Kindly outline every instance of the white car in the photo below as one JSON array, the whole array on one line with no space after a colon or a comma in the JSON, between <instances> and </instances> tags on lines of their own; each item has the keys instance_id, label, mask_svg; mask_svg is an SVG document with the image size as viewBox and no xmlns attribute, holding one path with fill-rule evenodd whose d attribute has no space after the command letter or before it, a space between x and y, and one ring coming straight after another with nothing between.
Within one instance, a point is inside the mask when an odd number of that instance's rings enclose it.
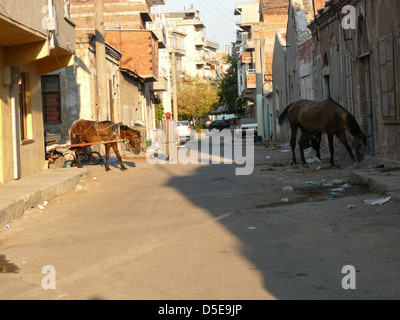
<instances>
[{"instance_id":1,"label":"white car","mask_svg":"<svg viewBox=\"0 0 400 320\"><path fill-rule=\"evenodd\" d=\"M177 125L178 136L180 140L189 140L194 137L194 131L192 127L190 125L189 121L179 121L178 120Z\"/></svg>"},{"instance_id":2,"label":"white car","mask_svg":"<svg viewBox=\"0 0 400 320\"><path fill-rule=\"evenodd\" d=\"M258 124L256 123L249 123L245 124L241 124L240 127L240 128L242 131L242 137L244 137L246 136L248 131L253 130L254 130L254 136L256 137L258 134L257 129L258 131Z\"/></svg>"}]
</instances>

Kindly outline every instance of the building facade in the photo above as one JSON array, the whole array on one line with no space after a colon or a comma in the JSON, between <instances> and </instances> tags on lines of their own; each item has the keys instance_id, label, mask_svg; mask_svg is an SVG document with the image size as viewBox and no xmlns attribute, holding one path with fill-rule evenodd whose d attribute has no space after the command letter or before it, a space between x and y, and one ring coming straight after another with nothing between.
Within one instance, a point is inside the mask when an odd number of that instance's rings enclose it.
<instances>
[{"instance_id":1,"label":"building facade","mask_svg":"<svg viewBox=\"0 0 400 320\"><path fill-rule=\"evenodd\" d=\"M165 46L162 31L161 35L155 30L147 29L148 22L153 21L150 11L152 6L165 4L165 0L135 0L129 1L117 0L104 0L104 16L105 42L122 54L119 67L121 74L115 78L122 81L112 93L109 85L107 91L108 96L118 95L121 99L119 101L120 105L112 105L113 99L108 99L109 120L120 121L130 126L133 122L139 122L145 125L148 132L155 128L155 94L158 90L157 85L159 78L159 48ZM77 33L95 33L95 27L94 0L83 1L71 0L71 18L76 24ZM112 86L116 83L111 80ZM129 95L132 92L139 93ZM127 90L126 93L120 90Z\"/></svg>"},{"instance_id":2,"label":"building facade","mask_svg":"<svg viewBox=\"0 0 400 320\"><path fill-rule=\"evenodd\" d=\"M337 0L329 3L320 11L315 20L310 26L314 38L315 76L316 94L319 99L331 96L356 117L368 139L368 153L376 157L377 161L389 165L398 165L400 161L400 103L400 83L397 78L400 73L400 65L398 59L400 51L400 21L396 18L400 12L400 4L396 1L379 0L374 2L356 1L341 1Z\"/></svg>"},{"instance_id":3,"label":"building facade","mask_svg":"<svg viewBox=\"0 0 400 320\"><path fill-rule=\"evenodd\" d=\"M357 0L314 1L315 7L310 11L310 0L292 0L288 16L289 20L287 29L281 32L282 36L286 32L284 41L277 37L275 50L274 75L274 98L277 115L289 104L301 98L306 98L318 101L333 99L354 115L368 139L368 154L375 156L377 162L389 165L398 165L400 161L400 150L398 146L400 142L400 110L398 102L400 98L400 83L397 78L400 73L400 65L397 60L400 52L399 41L400 22L395 18L400 12L400 4L394 1L380 0L373 2ZM282 131L276 137L286 141L287 133L284 128L278 128ZM279 57L281 53L285 54L285 64ZM306 26L309 30L310 37L306 36ZM286 82L279 74L285 74Z\"/></svg>"},{"instance_id":4,"label":"building facade","mask_svg":"<svg viewBox=\"0 0 400 320\"><path fill-rule=\"evenodd\" d=\"M74 61L75 39L74 25L70 19L68 8L63 0L40 0L27 4L26 1L16 0L11 1L5 0L1 2L0 13L0 111L0 183L5 183L14 179L18 179L46 169L45 152L45 143L43 119L44 115L49 119L54 119L62 116L55 111L49 110L44 114L42 106L42 99L41 76L49 72L73 65ZM30 15L26 14L28 9Z\"/></svg>"}]
</instances>

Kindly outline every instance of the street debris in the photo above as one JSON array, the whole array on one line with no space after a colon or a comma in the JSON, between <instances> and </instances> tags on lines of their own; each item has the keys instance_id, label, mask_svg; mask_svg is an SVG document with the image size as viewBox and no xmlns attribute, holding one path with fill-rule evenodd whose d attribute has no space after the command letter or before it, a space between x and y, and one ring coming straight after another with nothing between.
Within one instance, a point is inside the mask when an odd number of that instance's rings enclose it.
<instances>
[{"instance_id":1,"label":"street debris","mask_svg":"<svg viewBox=\"0 0 400 320\"><path fill-rule=\"evenodd\" d=\"M332 187L333 185L333 183L328 183L317 181L307 181L307 184L310 184L319 186L328 187Z\"/></svg>"},{"instance_id":2,"label":"street debris","mask_svg":"<svg viewBox=\"0 0 400 320\"><path fill-rule=\"evenodd\" d=\"M289 192L293 192L294 190L294 188L290 186L287 186L283 188L282 191Z\"/></svg>"},{"instance_id":3,"label":"street debris","mask_svg":"<svg viewBox=\"0 0 400 320\"><path fill-rule=\"evenodd\" d=\"M282 201L282 203L289 203L289 199L287 198L283 198Z\"/></svg>"},{"instance_id":4,"label":"street debris","mask_svg":"<svg viewBox=\"0 0 400 320\"><path fill-rule=\"evenodd\" d=\"M363 200L364 203L371 205L381 205L386 203L390 201L391 200L391 196L388 196L390 197L376 199L368 200Z\"/></svg>"},{"instance_id":5,"label":"street debris","mask_svg":"<svg viewBox=\"0 0 400 320\"><path fill-rule=\"evenodd\" d=\"M349 205L346 207L350 210L354 209L357 207L354 205Z\"/></svg>"},{"instance_id":6,"label":"street debris","mask_svg":"<svg viewBox=\"0 0 400 320\"><path fill-rule=\"evenodd\" d=\"M11 226L10 224L6 224L6 228L8 229L12 227Z\"/></svg>"},{"instance_id":7,"label":"street debris","mask_svg":"<svg viewBox=\"0 0 400 320\"><path fill-rule=\"evenodd\" d=\"M321 163L323 162L317 157L315 155L314 157L306 159L306 161L308 164Z\"/></svg>"}]
</instances>

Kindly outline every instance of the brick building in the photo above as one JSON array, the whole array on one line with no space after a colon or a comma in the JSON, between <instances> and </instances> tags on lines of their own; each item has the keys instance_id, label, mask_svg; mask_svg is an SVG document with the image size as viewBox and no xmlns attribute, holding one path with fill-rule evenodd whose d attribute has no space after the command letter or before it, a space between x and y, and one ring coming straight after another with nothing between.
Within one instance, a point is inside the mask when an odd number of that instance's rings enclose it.
<instances>
[{"instance_id":1,"label":"brick building","mask_svg":"<svg viewBox=\"0 0 400 320\"><path fill-rule=\"evenodd\" d=\"M118 0L104 0L104 16L105 41L111 46L122 53L119 70L123 73L119 79L126 81L124 86L118 86L117 90L131 90L136 91L139 87L139 95L137 101L132 101L130 107L125 104L113 109L114 115L110 115L110 119L119 120L129 125L134 121L140 121L146 124L147 131L155 128L154 94L156 90L154 84L159 80L159 43L163 43L162 34L157 34L155 30L146 30L147 23L152 21L150 10L153 5L164 5L165 0L134 0L130 1ZM77 0L71 0L71 18L76 24L77 33L94 33L94 0L89 0L84 2ZM128 96L123 92L118 92L122 96ZM108 96L113 95L108 88ZM129 83L134 86L130 89ZM111 104L108 110L112 111Z\"/></svg>"},{"instance_id":2,"label":"brick building","mask_svg":"<svg viewBox=\"0 0 400 320\"><path fill-rule=\"evenodd\" d=\"M398 102L400 98L400 84L397 80L397 76L400 72L400 65L397 60L400 52L399 41L400 22L396 18L400 12L400 5L397 1L379 0L374 2L368 1L352 0L315 1L315 11L309 0L292 0L289 12L288 28L282 31L276 39L274 70L274 100L277 114L289 104L301 98L307 98L320 101L330 98L342 105L355 116L363 131L368 137L368 153L374 156L378 162L390 165L398 165L400 161L400 108ZM287 130L283 127L277 128L278 134L276 138L287 142ZM307 27L311 32L311 37L306 36ZM286 81L278 75L284 73ZM284 54L285 60L278 56Z\"/></svg>"},{"instance_id":3,"label":"brick building","mask_svg":"<svg viewBox=\"0 0 400 320\"><path fill-rule=\"evenodd\" d=\"M399 40L400 22L397 18L400 12L400 5L397 1L381 0L376 1L336 0L328 3L326 7L320 10L315 20L310 26L313 35L315 64L314 71L317 98L331 97L337 101L356 117L364 132L368 137L368 153L375 156L377 161L390 165L398 165L400 161L400 103L400 83L397 78L400 73L400 65L398 59L400 53Z\"/></svg>"},{"instance_id":4,"label":"brick building","mask_svg":"<svg viewBox=\"0 0 400 320\"><path fill-rule=\"evenodd\" d=\"M278 115L291 103L303 99L308 99L313 100L315 96L314 90L313 67L313 40L308 25L314 17L314 6L316 11L324 6L324 1L314 1L314 3L310 0L291 0L286 2L288 5L287 15L288 19L286 27L278 32L275 39L273 70L274 77L273 90L273 103L274 135L276 141L289 141L289 130L287 125L282 127L277 126L276 120Z\"/></svg>"},{"instance_id":5,"label":"brick building","mask_svg":"<svg viewBox=\"0 0 400 320\"><path fill-rule=\"evenodd\" d=\"M249 118L256 118L259 124L259 128L258 132L260 136L265 137L269 136L273 131L273 105L270 94L273 88L273 57L276 32L282 28L286 28L288 17L287 18L288 1L284 0L277 1L267 0L254 1L237 3L235 14L241 15L241 19L239 39L241 43L241 49L240 62L238 68L238 80L239 94L244 100L246 104L246 111L245 116Z\"/></svg>"}]
</instances>

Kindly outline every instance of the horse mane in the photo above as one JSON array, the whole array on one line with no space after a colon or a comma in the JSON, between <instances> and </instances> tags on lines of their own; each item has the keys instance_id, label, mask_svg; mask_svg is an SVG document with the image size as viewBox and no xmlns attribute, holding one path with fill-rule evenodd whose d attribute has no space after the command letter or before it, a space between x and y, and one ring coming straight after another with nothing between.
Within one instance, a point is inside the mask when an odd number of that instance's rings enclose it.
<instances>
[{"instance_id":1,"label":"horse mane","mask_svg":"<svg viewBox=\"0 0 400 320\"><path fill-rule=\"evenodd\" d=\"M119 123L120 127L120 130L126 131L130 131L134 133L135 134L137 133L140 139L141 135L139 130L135 130L128 126L121 123Z\"/></svg>"},{"instance_id":2,"label":"horse mane","mask_svg":"<svg viewBox=\"0 0 400 320\"><path fill-rule=\"evenodd\" d=\"M353 115L346 109L336 101L331 98L329 100L336 104L337 106L341 108L346 112L347 116L347 121L350 128L350 132L355 135L362 133L362 131L358 123Z\"/></svg>"},{"instance_id":3,"label":"horse mane","mask_svg":"<svg viewBox=\"0 0 400 320\"><path fill-rule=\"evenodd\" d=\"M132 131L134 130L126 125L120 124L120 129L125 131L128 130L132 130Z\"/></svg>"}]
</instances>

